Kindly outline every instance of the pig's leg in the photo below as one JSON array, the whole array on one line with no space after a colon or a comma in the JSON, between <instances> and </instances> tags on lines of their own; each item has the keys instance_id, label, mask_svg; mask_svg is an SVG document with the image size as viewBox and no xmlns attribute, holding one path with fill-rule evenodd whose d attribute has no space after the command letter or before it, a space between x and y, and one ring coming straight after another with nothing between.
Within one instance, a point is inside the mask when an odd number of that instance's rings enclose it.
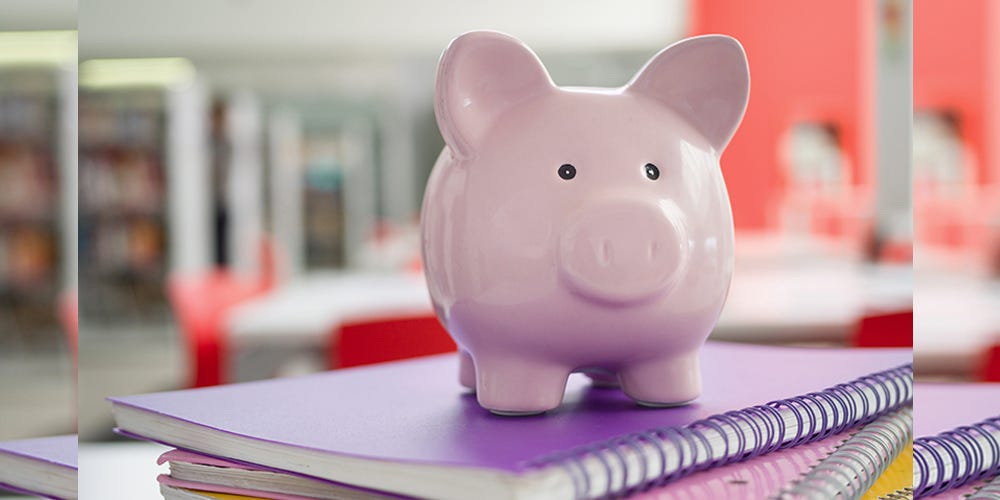
<instances>
[{"instance_id":1,"label":"pig's leg","mask_svg":"<svg viewBox=\"0 0 1000 500\"><path fill-rule=\"evenodd\" d=\"M459 355L459 380L460 384L469 389L475 391L476 387L476 372L474 362L470 354L465 351L461 351Z\"/></svg>"},{"instance_id":2,"label":"pig's leg","mask_svg":"<svg viewBox=\"0 0 1000 500\"><path fill-rule=\"evenodd\" d=\"M610 370L598 369L589 369L582 372L591 379L593 386L601 388L618 388L620 384L616 373Z\"/></svg>"},{"instance_id":3,"label":"pig's leg","mask_svg":"<svg viewBox=\"0 0 1000 500\"><path fill-rule=\"evenodd\" d=\"M527 415L540 413L557 407L561 403L570 369L547 362L542 362L513 356L509 358L494 358L476 359L477 397L480 405L496 414L503 415Z\"/></svg>"},{"instance_id":4,"label":"pig's leg","mask_svg":"<svg viewBox=\"0 0 1000 500\"><path fill-rule=\"evenodd\" d=\"M631 398L640 404L648 406L675 406L689 403L700 395L702 388L698 352L694 352L664 357L628 365L622 368L619 373L623 391Z\"/></svg>"}]
</instances>

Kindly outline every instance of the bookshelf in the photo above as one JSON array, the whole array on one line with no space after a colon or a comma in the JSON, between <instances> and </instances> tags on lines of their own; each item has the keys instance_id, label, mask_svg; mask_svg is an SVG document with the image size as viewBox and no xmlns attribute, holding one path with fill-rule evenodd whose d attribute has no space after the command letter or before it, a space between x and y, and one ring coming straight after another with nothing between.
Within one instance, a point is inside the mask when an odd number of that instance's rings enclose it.
<instances>
[{"instance_id":1,"label":"bookshelf","mask_svg":"<svg viewBox=\"0 0 1000 500\"><path fill-rule=\"evenodd\" d=\"M204 87L184 60L93 60L81 64L79 115L80 125L80 164L79 239L80 279L89 291L80 296L81 317L95 323L165 323L170 315L165 293L166 280L172 272L194 272L208 268L210 261L208 203L208 101Z\"/></svg>"},{"instance_id":2,"label":"bookshelf","mask_svg":"<svg viewBox=\"0 0 1000 500\"><path fill-rule=\"evenodd\" d=\"M48 60L21 60L0 58L0 351L15 351L19 349L49 349L62 344L62 334L56 314L60 292L75 285L74 224L74 199L66 194L74 192L75 94L76 73L69 56ZM47 37L75 50L75 34L71 32L50 32ZM9 57L16 53L16 46L10 51L3 48L5 41L0 39L0 49Z\"/></svg>"}]
</instances>

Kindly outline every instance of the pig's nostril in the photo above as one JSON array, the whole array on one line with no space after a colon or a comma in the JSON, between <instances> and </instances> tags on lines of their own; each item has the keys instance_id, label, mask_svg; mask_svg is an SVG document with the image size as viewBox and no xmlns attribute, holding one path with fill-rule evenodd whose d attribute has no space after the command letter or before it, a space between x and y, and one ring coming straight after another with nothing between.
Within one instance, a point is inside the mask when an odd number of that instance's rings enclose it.
<instances>
[{"instance_id":1,"label":"pig's nostril","mask_svg":"<svg viewBox=\"0 0 1000 500\"><path fill-rule=\"evenodd\" d=\"M648 249L648 257L649 261L655 261L659 250L658 242L654 240L650 242Z\"/></svg>"},{"instance_id":2,"label":"pig's nostril","mask_svg":"<svg viewBox=\"0 0 1000 500\"><path fill-rule=\"evenodd\" d=\"M612 263L613 259L613 250L612 245L610 240L604 238L598 247L598 259L599 263L603 266L608 266Z\"/></svg>"}]
</instances>

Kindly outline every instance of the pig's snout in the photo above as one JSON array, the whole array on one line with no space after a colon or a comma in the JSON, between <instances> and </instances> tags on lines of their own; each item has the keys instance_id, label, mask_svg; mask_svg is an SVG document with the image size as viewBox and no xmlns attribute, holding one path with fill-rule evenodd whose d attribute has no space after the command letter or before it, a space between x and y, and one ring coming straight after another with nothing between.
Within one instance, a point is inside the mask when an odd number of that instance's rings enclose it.
<instances>
[{"instance_id":1,"label":"pig's snout","mask_svg":"<svg viewBox=\"0 0 1000 500\"><path fill-rule=\"evenodd\" d=\"M682 214L672 203L661 204L632 200L604 200L587 207L573 216L559 239L559 260L561 274L575 292L585 297L621 304L641 301L670 291L676 284L686 266L689 248L682 221Z\"/></svg>"}]
</instances>

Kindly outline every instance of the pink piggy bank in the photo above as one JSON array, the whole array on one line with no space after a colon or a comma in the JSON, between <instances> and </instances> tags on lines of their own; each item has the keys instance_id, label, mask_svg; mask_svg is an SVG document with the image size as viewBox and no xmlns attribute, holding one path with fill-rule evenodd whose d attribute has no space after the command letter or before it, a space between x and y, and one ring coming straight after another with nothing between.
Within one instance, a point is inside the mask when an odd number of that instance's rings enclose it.
<instances>
[{"instance_id":1,"label":"pink piggy bank","mask_svg":"<svg viewBox=\"0 0 1000 500\"><path fill-rule=\"evenodd\" d=\"M435 113L446 144L428 180L422 213L422 250L428 286L436 314L460 347L460 383L475 390L480 405L498 414L531 414L553 409L561 403L568 375L579 370L603 384L620 383L621 389L639 404L659 406L683 405L701 395L699 352L721 313L733 272L733 222L719 158L742 119L748 99L749 77L745 53L734 38L715 35L685 39L659 52L627 85L617 88L562 88L555 85L535 54L519 40L497 32L470 32L454 40L444 52L437 72Z\"/></svg>"}]
</instances>

